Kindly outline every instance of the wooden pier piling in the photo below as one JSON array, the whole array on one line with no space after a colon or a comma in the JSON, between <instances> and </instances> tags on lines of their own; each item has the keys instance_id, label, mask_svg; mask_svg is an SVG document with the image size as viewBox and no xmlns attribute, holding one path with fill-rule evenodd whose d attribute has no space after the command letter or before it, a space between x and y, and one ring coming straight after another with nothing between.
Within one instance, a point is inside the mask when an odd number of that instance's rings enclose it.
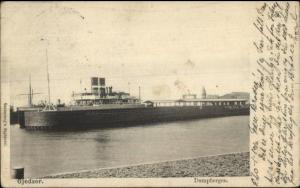
<instances>
[{"instance_id":1,"label":"wooden pier piling","mask_svg":"<svg viewBox=\"0 0 300 188\"><path fill-rule=\"evenodd\" d=\"M12 170L11 175L13 180L14 179L24 179L24 167L14 167Z\"/></svg>"}]
</instances>

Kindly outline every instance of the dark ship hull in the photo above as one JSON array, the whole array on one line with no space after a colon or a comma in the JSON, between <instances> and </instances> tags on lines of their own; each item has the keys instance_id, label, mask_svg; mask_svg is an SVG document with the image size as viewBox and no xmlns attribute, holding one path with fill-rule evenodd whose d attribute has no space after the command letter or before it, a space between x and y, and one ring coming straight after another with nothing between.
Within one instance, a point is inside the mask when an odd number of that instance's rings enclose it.
<instances>
[{"instance_id":1,"label":"dark ship hull","mask_svg":"<svg viewBox=\"0 0 300 188\"><path fill-rule=\"evenodd\" d=\"M23 128L35 130L43 129L74 129L97 128L101 128L127 126L156 123L157 122L162 122L184 120L206 118L228 116L249 115L249 106L240 107L218 106L207 106L203 107L195 106L173 106L171 107L150 107L110 109L99 109L77 110L41 111L28 111L24 112L24 118L21 122L20 126Z\"/></svg>"},{"instance_id":2,"label":"dark ship hull","mask_svg":"<svg viewBox=\"0 0 300 188\"><path fill-rule=\"evenodd\" d=\"M37 111L42 110L42 107L19 107L17 110L17 111L10 110L10 124L18 124L23 125L25 124L24 119L25 119L24 116L25 111Z\"/></svg>"},{"instance_id":3,"label":"dark ship hull","mask_svg":"<svg viewBox=\"0 0 300 188\"><path fill-rule=\"evenodd\" d=\"M10 113L10 124L15 124L19 123L19 112L16 112L11 110Z\"/></svg>"}]
</instances>

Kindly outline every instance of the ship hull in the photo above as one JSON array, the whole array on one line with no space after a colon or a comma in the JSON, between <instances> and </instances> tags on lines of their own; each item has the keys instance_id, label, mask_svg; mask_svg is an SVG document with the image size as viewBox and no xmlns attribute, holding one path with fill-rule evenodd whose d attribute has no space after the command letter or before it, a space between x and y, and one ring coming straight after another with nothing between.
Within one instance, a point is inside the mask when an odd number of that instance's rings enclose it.
<instances>
[{"instance_id":1,"label":"ship hull","mask_svg":"<svg viewBox=\"0 0 300 188\"><path fill-rule=\"evenodd\" d=\"M249 115L249 108L247 107L232 108L218 107L208 107L202 108L198 106L192 107L186 107L167 107L145 108L117 109L80 110L74 111L30 111L24 112L24 125L20 126L29 129L34 129L32 130L41 129L74 129L97 128L101 128L125 126L130 126L148 123L147 124L162 122L184 120L205 118L226 116Z\"/></svg>"}]
</instances>

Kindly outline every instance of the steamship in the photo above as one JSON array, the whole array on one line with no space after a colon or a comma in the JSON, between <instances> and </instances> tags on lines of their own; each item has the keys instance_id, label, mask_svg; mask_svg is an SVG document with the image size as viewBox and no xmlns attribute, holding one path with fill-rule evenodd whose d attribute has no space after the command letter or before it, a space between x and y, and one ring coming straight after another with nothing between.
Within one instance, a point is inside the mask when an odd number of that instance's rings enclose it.
<instances>
[{"instance_id":1,"label":"steamship","mask_svg":"<svg viewBox=\"0 0 300 188\"><path fill-rule=\"evenodd\" d=\"M47 129L72 129L101 128L127 126L149 124L160 122L175 121L215 117L228 116L249 115L249 105L246 99L237 99L229 98L227 99L221 98L212 99L206 98L206 93L203 87L202 98L197 98L196 94L188 94L177 100L153 100L141 101L140 97L135 97L125 92L115 92L112 87L106 87L105 78L91 77L91 88L89 92L72 93L72 104L67 106L60 105L56 106L47 105L44 109L25 111L20 122L20 127L32 130Z\"/></svg>"}]
</instances>

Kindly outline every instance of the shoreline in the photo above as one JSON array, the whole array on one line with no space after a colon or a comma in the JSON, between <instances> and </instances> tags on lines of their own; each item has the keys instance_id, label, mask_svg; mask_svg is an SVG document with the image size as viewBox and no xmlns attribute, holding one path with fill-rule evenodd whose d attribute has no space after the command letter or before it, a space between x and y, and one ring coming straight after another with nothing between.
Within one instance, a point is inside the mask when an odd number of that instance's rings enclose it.
<instances>
[{"instance_id":1,"label":"shoreline","mask_svg":"<svg viewBox=\"0 0 300 188\"><path fill-rule=\"evenodd\" d=\"M69 172L50 175L41 178L111 178L151 178L174 177L214 177L237 176L250 176L250 171L249 152L239 152L241 153L219 154L221 155L206 156L195 158L161 162L132 165L124 166L120 167L104 168L89 170L85 170L74 172Z\"/></svg>"}]
</instances>

